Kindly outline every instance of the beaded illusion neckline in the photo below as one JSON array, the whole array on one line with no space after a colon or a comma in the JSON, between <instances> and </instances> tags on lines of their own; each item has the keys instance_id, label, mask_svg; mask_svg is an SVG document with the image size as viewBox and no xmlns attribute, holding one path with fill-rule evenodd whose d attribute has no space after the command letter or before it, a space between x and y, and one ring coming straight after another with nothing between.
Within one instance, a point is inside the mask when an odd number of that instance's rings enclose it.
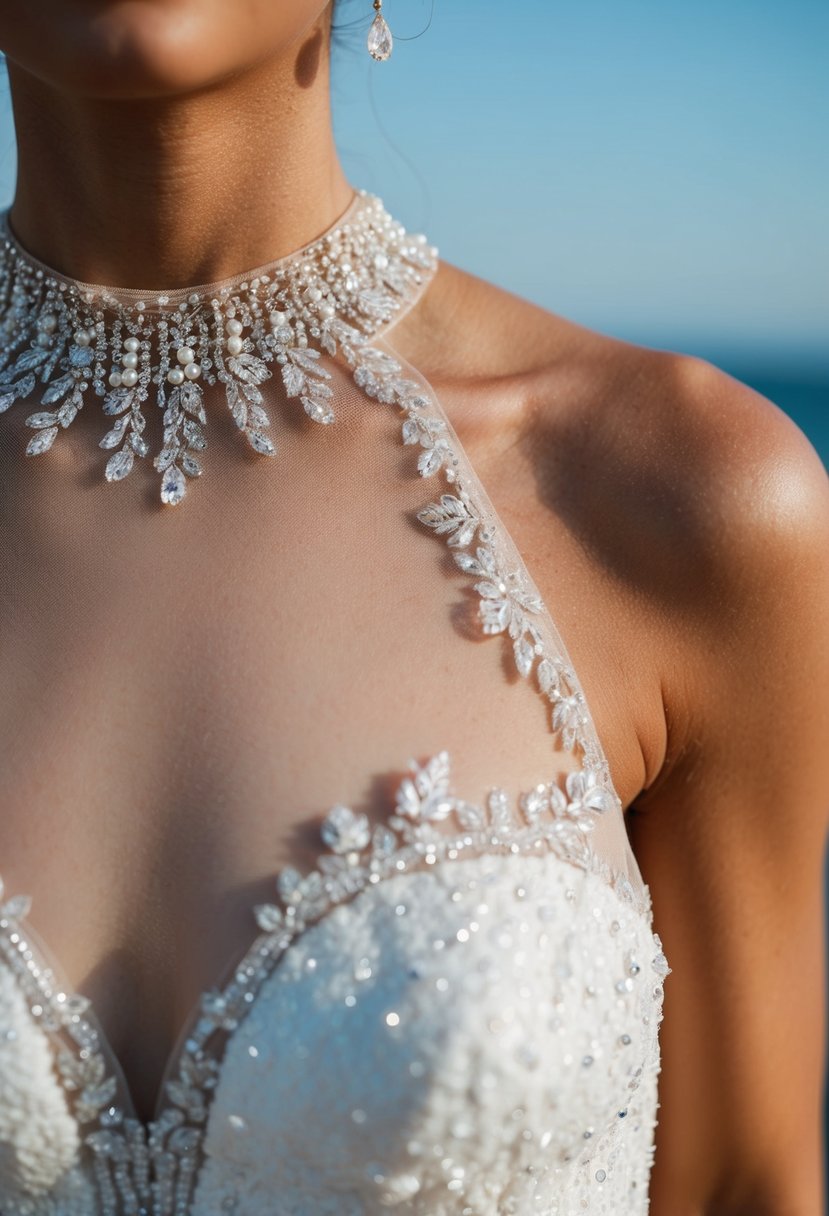
<instances>
[{"instance_id":1,"label":"beaded illusion neckline","mask_svg":"<svg viewBox=\"0 0 829 1216\"><path fill-rule=\"evenodd\" d=\"M167 291L117 288L75 280L46 266L21 246L8 223L9 208L0 213L0 414L41 387L40 408L25 421L35 432L25 448L28 457L49 451L62 428L68 428L90 397L99 397L108 427L98 445L110 454L103 471L107 481L121 481L133 470L136 460L150 456L144 409L148 401L163 411L163 446L151 461L161 476L160 501L174 506L184 499L188 481L203 473L196 453L207 448L204 385L222 384L232 418L255 452L272 457L276 451L260 385L274 374L269 365L277 362L287 397L298 397L309 419L325 425L334 421L334 391L320 355L342 353L350 365L358 364L358 349L416 301L436 270L438 252L422 234L411 234L389 214L378 197L359 189L344 213L323 234L295 252L243 273L214 283Z\"/></svg>"},{"instance_id":2,"label":"beaded illusion neckline","mask_svg":"<svg viewBox=\"0 0 829 1216\"><path fill-rule=\"evenodd\" d=\"M256 1044L242 1041L259 1010L275 1010L274 1026L291 1004L266 1006L274 976L290 975L291 953L314 926L335 925L339 908L369 906L377 889L393 892L461 863L458 884L491 854L503 855L503 883L519 883L549 856L574 872L561 868L562 906L542 906L561 920L564 945L576 939L579 907L590 930L599 923L599 899L608 892L608 953L597 954L597 968L613 978L606 994L614 1009L635 1010L640 996L652 1053L667 962L652 926L650 891L636 871L621 825L622 808L586 698L548 609L427 379L385 343L371 341L416 301L437 268L437 250L393 220L378 199L361 191L329 231L292 255L219 284L167 293L99 289L58 276L20 249L0 217L0 390L0 412L43 387L29 454L46 452L90 396L99 396L114 426L100 442L110 453L106 479L121 481L145 455L143 404L154 400L163 409L164 447L153 463L162 475L161 501L177 504L199 469L195 454L205 446L203 384L222 385L236 424L254 449L272 455L261 387L277 362L286 396L299 399L310 420L327 424L334 418L333 356L350 371L362 395L400 412L400 436L411 456L412 471L435 486L415 518L448 548L454 567L473 582L481 633L503 643L513 671L540 694L550 727L577 767L516 791L495 786L466 798L450 781L449 750L441 747L422 764L413 758L381 823L338 803L321 820L319 857L304 873L289 865L274 875L274 901L254 907L257 929L223 979L199 996L166 1063L152 1119L138 1120L123 1070L86 997L65 987L28 925L30 899L16 894L0 905L0 972L10 973L26 1014L50 1040L65 1116L96 1195L82 1210L109 1216L176 1216L208 1210L203 1199L221 1165L210 1136L269 1128L265 1106L249 1119L222 1096L239 1071L235 1053L255 1059ZM235 1212L243 1181L257 1188L256 1161L244 1173L229 1169L221 1211ZM361 958L345 951L343 975L365 976ZM449 1195L466 1206L461 1178L451 1179ZM279 1146L270 1137L259 1164L261 1174ZM638 1087L638 1074L619 1075L619 1091ZM403 987L420 982L413 952ZM559 1040L555 1022L538 1024L547 1041ZM617 953L628 930L635 953L629 958ZM282 1198L271 1192L261 1200L269 1212ZM476 938L463 927L453 940L468 943ZM394 923L410 902L392 903ZM530 885L514 887L515 899L526 899ZM632 1044L627 1033L615 1042L621 1052ZM587 1069L597 1056L592 1052L575 1065ZM335 1043L341 1023L332 1020L329 1038ZM15 1208L16 1216L32 1216L33 1206ZM628 1114L626 1105L613 1116L612 1127ZM583 899L574 876L584 872ZM624 972L610 972L617 954ZM394 938L388 956L401 957Z\"/></svg>"}]
</instances>

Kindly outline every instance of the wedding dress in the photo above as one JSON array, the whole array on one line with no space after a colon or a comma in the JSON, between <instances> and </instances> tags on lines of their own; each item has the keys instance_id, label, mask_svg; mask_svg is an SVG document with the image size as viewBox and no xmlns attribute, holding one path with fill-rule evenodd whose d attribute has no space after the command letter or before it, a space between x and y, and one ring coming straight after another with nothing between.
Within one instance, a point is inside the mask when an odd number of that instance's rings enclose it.
<instances>
[{"instance_id":1,"label":"wedding dress","mask_svg":"<svg viewBox=\"0 0 829 1216\"><path fill-rule=\"evenodd\" d=\"M212 383L255 453L263 498L250 513L281 509L296 550L307 544L306 565L291 567L292 597L310 593L298 620L318 626L326 589L328 625L345 645L368 630L388 692L380 712L434 725L444 743L425 752L411 731L410 755L393 755L385 821L372 823L359 805L323 806L316 865L280 869L272 902L256 906L249 949L200 1001L170 1058L153 1122L137 1118L121 1069L87 998L69 991L21 892L6 892L0 911L0 1213L4 1216L364 1216L389 1210L432 1216L644 1216L654 1149L665 955L653 927L650 895L628 841L623 813L584 693L550 612L434 390L396 345L396 325L420 301L437 267L437 250L393 220L376 197L358 190L347 212L320 238L278 262L216 285L162 295L80 285L48 269L18 246L4 213L0 247L0 412L25 399L38 470L88 398L104 397L104 415L101 493L113 513L125 479L148 453L141 407L163 395L166 446L154 463L161 473L162 515L200 510L199 458L211 424L203 406ZM343 495L360 496L363 534L337 534ZM393 620L371 608L392 582L403 586ZM414 668L420 675L419 706L396 688ZM476 647L456 619L458 602L472 606ZM527 779L508 788L494 777L521 763ZM323 674L311 657L306 677L321 697ZM114 329L100 307L128 309ZM529 762L549 748L545 780ZM289 417L277 442L265 430ZM338 743L321 736L320 759Z\"/></svg>"}]
</instances>

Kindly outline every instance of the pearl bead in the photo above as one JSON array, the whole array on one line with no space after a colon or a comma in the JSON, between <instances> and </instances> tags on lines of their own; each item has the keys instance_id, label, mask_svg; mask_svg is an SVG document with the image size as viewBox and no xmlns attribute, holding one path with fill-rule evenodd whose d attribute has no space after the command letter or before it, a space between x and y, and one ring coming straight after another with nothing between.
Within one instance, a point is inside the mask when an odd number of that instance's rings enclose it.
<instances>
[{"instance_id":1,"label":"pearl bead","mask_svg":"<svg viewBox=\"0 0 829 1216\"><path fill-rule=\"evenodd\" d=\"M138 374L136 370L132 368L125 368L121 373L121 384L127 387L133 387L137 382L138 378Z\"/></svg>"},{"instance_id":2,"label":"pearl bead","mask_svg":"<svg viewBox=\"0 0 829 1216\"><path fill-rule=\"evenodd\" d=\"M137 352L140 348L140 342L135 336L129 336L123 343L125 350L129 352Z\"/></svg>"},{"instance_id":3,"label":"pearl bead","mask_svg":"<svg viewBox=\"0 0 829 1216\"><path fill-rule=\"evenodd\" d=\"M53 333L57 326L57 319L54 314L45 314L40 320L40 329L46 333Z\"/></svg>"},{"instance_id":4,"label":"pearl bead","mask_svg":"<svg viewBox=\"0 0 829 1216\"><path fill-rule=\"evenodd\" d=\"M318 311L322 318L329 319L334 316L335 310L333 306L327 302L320 305Z\"/></svg>"},{"instance_id":5,"label":"pearl bead","mask_svg":"<svg viewBox=\"0 0 829 1216\"><path fill-rule=\"evenodd\" d=\"M37 336L37 345L43 348L51 346L52 341L51 334L44 332L40 332Z\"/></svg>"},{"instance_id":6,"label":"pearl bead","mask_svg":"<svg viewBox=\"0 0 829 1216\"><path fill-rule=\"evenodd\" d=\"M271 325L276 328L283 324L287 318L285 313L278 311L274 311L270 313L269 318Z\"/></svg>"},{"instance_id":7,"label":"pearl bead","mask_svg":"<svg viewBox=\"0 0 829 1216\"><path fill-rule=\"evenodd\" d=\"M120 372L113 370L108 377L108 382L111 387L119 387L122 383L122 376Z\"/></svg>"},{"instance_id":8,"label":"pearl bead","mask_svg":"<svg viewBox=\"0 0 829 1216\"><path fill-rule=\"evenodd\" d=\"M122 356L121 361L122 365L127 368L137 368L138 364L138 356L134 351L129 351Z\"/></svg>"},{"instance_id":9,"label":"pearl bead","mask_svg":"<svg viewBox=\"0 0 829 1216\"><path fill-rule=\"evenodd\" d=\"M232 355L238 355L243 350L243 341L238 335L232 334L227 340L227 350Z\"/></svg>"},{"instance_id":10,"label":"pearl bead","mask_svg":"<svg viewBox=\"0 0 829 1216\"><path fill-rule=\"evenodd\" d=\"M227 320L227 332L231 335L240 335L243 330L243 326L241 322L234 318Z\"/></svg>"},{"instance_id":11,"label":"pearl bead","mask_svg":"<svg viewBox=\"0 0 829 1216\"><path fill-rule=\"evenodd\" d=\"M76 345L83 347L89 346L91 341L90 336L86 331L78 330L73 333L73 339Z\"/></svg>"},{"instance_id":12,"label":"pearl bead","mask_svg":"<svg viewBox=\"0 0 829 1216\"><path fill-rule=\"evenodd\" d=\"M167 374L167 378L168 382L174 385L180 385L184 380L184 370L179 367L172 367Z\"/></svg>"},{"instance_id":13,"label":"pearl bead","mask_svg":"<svg viewBox=\"0 0 829 1216\"><path fill-rule=\"evenodd\" d=\"M192 348L185 346L177 349L177 359L180 364L184 366L193 362L195 358L195 354Z\"/></svg>"},{"instance_id":14,"label":"pearl bead","mask_svg":"<svg viewBox=\"0 0 829 1216\"><path fill-rule=\"evenodd\" d=\"M198 363L191 361L184 369L184 374L187 379L194 380L198 378L201 374L202 369Z\"/></svg>"}]
</instances>

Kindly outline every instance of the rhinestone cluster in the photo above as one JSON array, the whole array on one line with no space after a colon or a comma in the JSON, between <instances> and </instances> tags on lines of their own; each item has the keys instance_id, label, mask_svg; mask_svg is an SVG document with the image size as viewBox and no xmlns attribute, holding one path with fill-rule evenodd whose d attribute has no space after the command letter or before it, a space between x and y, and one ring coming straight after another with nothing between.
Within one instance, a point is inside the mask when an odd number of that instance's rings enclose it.
<instances>
[{"instance_id":1,"label":"rhinestone cluster","mask_svg":"<svg viewBox=\"0 0 829 1216\"><path fill-rule=\"evenodd\" d=\"M0 215L0 413L38 391L40 408L25 419L35 433L25 449L29 457L47 452L92 395L101 398L103 414L111 424L98 445L110 454L103 473L108 481L123 480L151 450L145 435L147 402L163 411L163 447L152 460L161 477L161 501L174 506L183 500L189 480L203 473L197 454L207 448L204 385L221 385L234 422L256 452L270 456L276 453L276 443L265 433L271 424L260 385L273 375L270 365L277 363L287 396L298 397L309 419L326 425L334 420L333 391L320 354L335 354L343 334L354 344L380 331L422 291L437 266L437 249L393 219L376 196L359 190L344 215L321 237L295 253L239 277L193 289L153 293L86 284L54 272L22 248L9 227L8 209Z\"/></svg>"}]
</instances>

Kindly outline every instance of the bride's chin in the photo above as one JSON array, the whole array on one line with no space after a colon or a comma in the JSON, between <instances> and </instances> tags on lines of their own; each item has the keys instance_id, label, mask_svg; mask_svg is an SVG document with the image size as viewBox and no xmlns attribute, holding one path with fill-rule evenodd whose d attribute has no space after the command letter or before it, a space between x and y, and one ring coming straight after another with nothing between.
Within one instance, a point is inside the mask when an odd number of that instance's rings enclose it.
<instances>
[{"instance_id":1,"label":"bride's chin","mask_svg":"<svg viewBox=\"0 0 829 1216\"><path fill-rule=\"evenodd\" d=\"M226 31L198 15L197 5L190 3L161 3L157 0L117 0L104 5L84 29L79 29L72 73L77 90L108 97L134 98L170 95L192 90L210 83L227 68L228 49L219 36Z\"/></svg>"},{"instance_id":2,"label":"bride's chin","mask_svg":"<svg viewBox=\"0 0 829 1216\"><path fill-rule=\"evenodd\" d=\"M20 66L53 86L90 97L129 100L169 97L205 89L259 62L267 54L278 55L325 8L324 0L301 0L281 13L263 0L152 0L57 0L35 23L26 2L7 36L0 15L0 47Z\"/></svg>"}]
</instances>

